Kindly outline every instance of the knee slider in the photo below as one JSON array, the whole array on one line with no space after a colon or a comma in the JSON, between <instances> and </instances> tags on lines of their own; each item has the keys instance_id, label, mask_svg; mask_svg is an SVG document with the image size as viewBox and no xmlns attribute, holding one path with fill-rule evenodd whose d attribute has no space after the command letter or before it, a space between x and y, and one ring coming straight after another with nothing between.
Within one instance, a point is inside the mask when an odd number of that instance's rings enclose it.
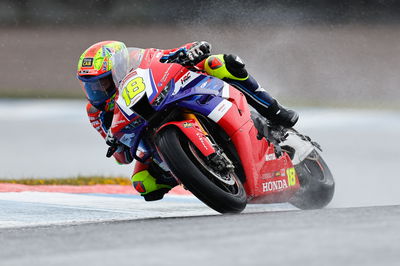
<instances>
[{"instance_id":1,"label":"knee slider","mask_svg":"<svg viewBox=\"0 0 400 266\"><path fill-rule=\"evenodd\" d=\"M150 194L159 194L154 192L158 191L163 192L162 194L164 194L169 191L172 187L172 186L165 184L159 184L156 179L156 178L151 175L148 170L144 170L134 174L132 177L132 182L133 186L135 189L137 191L143 196Z\"/></svg>"},{"instance_id":2,"label":"knee slider","mask_svg":"<svg viewBox=\"0 0 400 266\"><path fill-rule=\"evenodd\" d=\"M136 173L132 176L132 183L134 188L142 195L152 192L158 189L156 182L156 179L146 170Z\"/></svg>"},{"instance_id":3,"label":"knee slider","mask_svg":"<svg viewBox=\"0 0 400 266\"><path fill-rule=\"evenodd\" d=\"M245 65L241 59L237 56L232 54L225 54L224 57L225 64L228 71L234 76L238 78L246 78L248 75L248 73L246 69L245 70Z\"/></svg>"}]
</instances>

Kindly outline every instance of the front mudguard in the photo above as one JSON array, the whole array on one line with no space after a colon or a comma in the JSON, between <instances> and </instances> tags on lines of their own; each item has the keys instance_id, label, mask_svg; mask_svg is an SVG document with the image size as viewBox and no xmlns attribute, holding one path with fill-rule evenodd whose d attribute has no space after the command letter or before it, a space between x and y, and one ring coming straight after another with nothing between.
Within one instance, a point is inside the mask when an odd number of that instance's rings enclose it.
<instances>
[{"instance_id":1,"label":"front mudguard","mask_svg":"<svg viewBox=\"0 0 400 266\"><path fill-rule=\"evenodd\" d=\"M202 154L206 157L216 152L210 141L204 133L201 128L201 127L197 121L193 119L188 120L168 122L157 129L157 134L165 128L170 126L174 126L178 128L196 147Z\"/></svg>"}]
</instances>

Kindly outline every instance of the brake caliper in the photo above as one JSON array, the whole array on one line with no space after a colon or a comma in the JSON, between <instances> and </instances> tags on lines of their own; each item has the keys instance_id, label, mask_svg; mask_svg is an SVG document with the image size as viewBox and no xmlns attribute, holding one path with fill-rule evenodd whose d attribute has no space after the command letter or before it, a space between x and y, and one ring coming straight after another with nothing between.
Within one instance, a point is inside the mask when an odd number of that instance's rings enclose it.
<instances>
[{"instance_id":1,"label":"brake caliper","mask_svg":"<svg viewBox=\"0 0 400 266\"><path fill-rule=\"evenodd\" d=\"M222 176L226 176L229 173L233 171L235 167L234 166L232 162L220 148L216 147L216 152L208 156L207 159L210 164L209 165L214 171Z\"/></svg>"}]
</instances>

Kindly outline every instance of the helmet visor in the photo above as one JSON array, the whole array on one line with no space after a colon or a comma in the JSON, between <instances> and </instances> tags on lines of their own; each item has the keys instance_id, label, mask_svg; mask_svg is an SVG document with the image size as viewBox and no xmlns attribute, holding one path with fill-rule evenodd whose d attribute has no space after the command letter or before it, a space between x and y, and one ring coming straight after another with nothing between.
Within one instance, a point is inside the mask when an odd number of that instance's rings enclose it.
<instances>
[{"instance_id":1,"label":"helmet visor","mask_svg":"<svg viewBox=\"0 0 400 266\"><path fill-rule=\"evenodd\" d=\"M88 77L80 76L79 78L82 82L82 86L88 100L95 106L99 106L105 103L105 101L109 99L116 91L116 89L110 71L98 76L92 76Z\"/></svg>"}]
</instances>

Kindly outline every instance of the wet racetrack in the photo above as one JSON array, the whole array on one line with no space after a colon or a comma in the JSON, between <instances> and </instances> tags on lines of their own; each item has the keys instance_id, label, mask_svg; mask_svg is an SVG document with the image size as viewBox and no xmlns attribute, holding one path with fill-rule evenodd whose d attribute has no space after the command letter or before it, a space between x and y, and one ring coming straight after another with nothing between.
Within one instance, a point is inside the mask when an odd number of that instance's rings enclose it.
<instances>
[{"instance_id":1,"label":"wet racetrack","mask_svg":"<svg viewBox=\"0 0 400 266\"><path fill-rule=\"evenodd\" d=\"M331 209L312 211L294 211L218 216L137 220L78 225L54 226L19 229L4 229L0 231L2 265L144 265L317 265L398 265L400 257L399 253L400 227L400 207L383 207Z\"/></svg>"},{"instance_id":2,"label":"wet racetrack","mask_svg":"<svg viewBox=\"0 0 400 266\"><path fill-rule=\"evenodd\" d=\"M110 265L154 264L180 265L397 265L399 260L400 220L400 194L397 190L400 183L397 172L400 128L400 113L395 111L316 109L299 109L301 117L298 129L320 143L324 150L323 156L331 168L336 180L336 195L327 209L312 211L299 211L285 204L249 206L244 214L223 216L217 214L194 199L170 197L159 203L145 203L137 198L124 198L87 195L75 196L59 194L45 195L38 193L0 193L0 248L1 265ZM0 121L4 129L0 143L2 148L0 177L63 177L80 175L130 175L131 167L122 167L104 158L106 146L84 117L84 103L80 101L17 101L13 102L7 101L0 105ZM12 107L16 112L6 112ZM188 216L184 218L166 218Z\"/></svg>"}]
</instances>

